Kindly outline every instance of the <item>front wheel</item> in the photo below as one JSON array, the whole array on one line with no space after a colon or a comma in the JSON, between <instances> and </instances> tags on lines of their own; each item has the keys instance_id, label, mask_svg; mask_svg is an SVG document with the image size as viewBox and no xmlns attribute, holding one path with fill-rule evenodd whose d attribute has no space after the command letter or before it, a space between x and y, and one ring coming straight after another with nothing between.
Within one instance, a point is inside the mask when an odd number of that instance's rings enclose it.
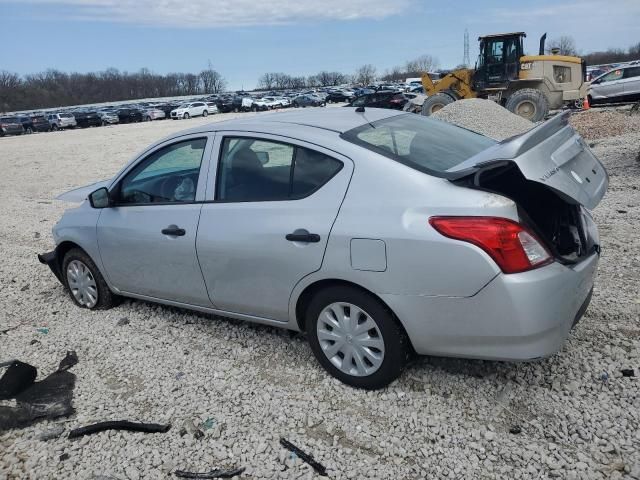
<instances>
[{"instance_id":1,"label":"front wheel","mask_svg":"<svg viewBox=\"0 0 640 480\"><path fill-rule=\"evenodd\" d=\"M55 123L52 127L52 131L57 131L59 128Z\"/></svg>"},{"instance_id":2,"label":"front wheel","mask_svg":"<svg viewBox=\"0 0 640 480\"><path fill-rule=\"evenodd\" d=\"M83 250L75 248L70 250L65 254L62 267L64 282L69 292L72 299L77 306L89 309L106 309L110 308L116 304L116 298L107 285L102 275L90 257Z\"/></svg>"},{"instance_id":3,"label":"front wheel","mask_svg":"<svg viewBox=\"0 0 640 480\"><path fill-rule=\"evenodd\" d=\"M27 127L26 132L28 134L32 134L33 132L33 131L32 127Z\"/></svg>"},{"instance_id":4,"label":"front wheel","mask_svg":"<svg viewBox=\"0 0 640 480\"><path fill-rule=\"evenodd\" d=\"M202 117L207 117L208 115L208 111L206 110L204 110L202 114L204 116Z\"/></svg>"},{"instance_id":5,"label":"front wheel","mask_svg":"<svg viewBox=\"0 0 640 480\"><path fill-rule=\"evenodd\" d=\"M313 353L321 365L332 375L350 386L371 390L385 387L399 377L408 359L410 350L406 334L385 305L372 295L352 287L336 286L320 291L312 300L306 313L306 323L309 340Z\"/></svg>"},{"instance_id":6,"label":"front wheel","mask_svg":"<svg viewBox=\"0 0 640 480\"><path fill-rule=\"evenodd\" d=\"M186 120L190 118L190 115L188 113L184 113L183 118L184 119Z\"/></svg>"},{"instance_id":7,"label":"front wheel","mask_svg":"<svg viewBox=\"0 0 640 480\"><path fill-rule=\"evenodd\" d=\"M426 98L422 106L421 115L425 116L429 116L445 107L447 105L454 102L456 100L449 95L445 93L437 93L433 95Z\"/></svg>"}]
</instances>

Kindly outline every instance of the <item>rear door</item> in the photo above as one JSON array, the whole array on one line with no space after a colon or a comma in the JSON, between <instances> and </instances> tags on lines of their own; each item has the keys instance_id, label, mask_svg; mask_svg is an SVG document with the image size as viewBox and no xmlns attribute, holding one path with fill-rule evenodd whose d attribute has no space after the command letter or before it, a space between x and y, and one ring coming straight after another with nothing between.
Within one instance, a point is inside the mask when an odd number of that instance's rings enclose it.
<instances>
[{"instance_id":1,"label":"rear door","mask_svg":"<svg viewBox=\"0 0 640 480\"><path fill-rule=\"evenodd\" d=\"M623 73L623 84L625 98L627 96L640 96L640 66L636 67L630 67L625 69Z\"/></svg>"},{"instance_id":2,"label":"rear door","mask_svg":"<svg viewBox=\"0 0 640 480\"><path fill-rule=\"evenodd\" d=\"M226 311L287 322L290 295L295 285L304 277L320 268L330 231L346 192L353 168L351 160L325 149L286 137L238 132L226 132L217 136L214 152L220 152L218 167L209 174L207 201L202 207L196 244L198 256L210 297L216 308Z\"/></svg>"}]
</instances>

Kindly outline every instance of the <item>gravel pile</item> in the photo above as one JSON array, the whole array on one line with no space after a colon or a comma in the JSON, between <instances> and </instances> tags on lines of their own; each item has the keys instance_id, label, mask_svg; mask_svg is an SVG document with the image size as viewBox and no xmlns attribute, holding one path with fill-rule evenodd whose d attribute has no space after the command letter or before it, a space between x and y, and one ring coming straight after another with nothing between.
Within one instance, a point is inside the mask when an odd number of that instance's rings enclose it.
<instances>
[{"instance_id":1,"label":"gravel pile","mask_svg":"<svg viewBox=\"0 0 640 480\"><path fill-rule=\"evenodd\" d=\"M467 99L455 101L436 112L431 116L487 136L499 141L525 132L534 127L533 123L521 117L510 112L493 101L481 99Z\"/></svg>"},{"instance_id":2,"label":"gravel pile","mask_svg":"<svg viewBox=\"0 0 640 480\"><path fill-rule=\"evenodd\" d=\"M498 479L640 479L640 208L640 162L636 161L640 132L598 141L594 149L611 173L610 191L594 213L600 228L603 251L599 277L591 307L559 355L532 363L507 363L431 358L420 359L397 381L383 391L365 392L348 388L321 371L304 339L285 331L131 300L105 313L77 309L48 270L36 262L35 253L51 249L50 229L68 204L51 201L59 192L114 174L131 155L162 135L200 123L201 119L187 122L156 122L0 139L0 331L18 326L0 336L0 360L17 358L39 367L39 379L54 370L68 349L78 352L73 417L41 422L25 429L0 433L0 479L168 479L176 469L198 471L245 466L244 479L318 477L309 467L278 444L283 436L326 465L330 478L385 479L431 478ZM73 440L66 438L70 429L105 420L126 420L173 424L165 434L105 432ZM621 374L633 368L634 377Z\"/></svg>"},{"instance_id":3,"label":"gravel pile","mask_svg":"<svg viewBox=\"0 0 640 480\"><path fill-rule=\"evenodd\" d=\"M590 140L603 138L620 135L628 133L640 132L640 113L630 114L630 107L614 108L595 108L574 114L571 118L571 123L578 132L586 139Z\"/></svg>"}]
</instances>

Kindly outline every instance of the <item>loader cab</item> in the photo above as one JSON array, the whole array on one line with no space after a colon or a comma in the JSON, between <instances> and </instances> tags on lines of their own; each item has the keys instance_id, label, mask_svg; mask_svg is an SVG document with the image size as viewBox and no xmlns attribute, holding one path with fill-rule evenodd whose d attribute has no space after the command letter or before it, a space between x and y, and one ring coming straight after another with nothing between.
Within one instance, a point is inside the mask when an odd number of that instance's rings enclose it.
<instances>
[{"instance_id":1,"label":"loader cab","mask_svg":"<svg viewBox=\"0 0 640 480\"><path fill-rule=\"evenodd\" d=\"M480 91L486 89L506 89L510 81L518 79L520 64L519 60L523 53L523 40L527 35L523 32L510 33L484 36L479 38L479 55L473 79L473 90Z\"/></svg>"}]
</instances>

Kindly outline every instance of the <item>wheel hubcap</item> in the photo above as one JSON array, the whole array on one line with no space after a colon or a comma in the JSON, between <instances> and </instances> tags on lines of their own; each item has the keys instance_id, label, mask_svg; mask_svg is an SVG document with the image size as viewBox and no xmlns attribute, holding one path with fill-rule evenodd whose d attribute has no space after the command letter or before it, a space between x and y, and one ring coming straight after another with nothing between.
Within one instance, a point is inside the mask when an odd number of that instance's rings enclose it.
<instances>
[{"instance_id":1,"label":"wheel hubcap","mask_svg":"<svg viewBox=\"0 0 640 480\"><path fill-rule=\"evenodd\" d=\"M385 351L384 342L378 326L368 314L355 305L343 302L337 302L329 305L320 313L317 325L317 335L321 349L329 361L342 372L352 376L365 376L370 375L379 369L383 362Z\"/></svg>"},{"instance_id":2,"label":"wheel hubcap","mask_svg":"<svg viewBox=\"0 0 640 480\"><path fill-rule=\"evenodd\" d=\"M522 101L516 108L516 113L520 116L527 118L532 118L536 111L536 107L532 102L528 101Z\"/></svg>"},{"instance_id":3,"label":"wheel hubcap","mask_svg":"<svg viewBox=\"0 0 640 480\"><path fill-rule=\"evenodd\" d=\"M97 288L95 280L89 268L82 262L78 260L73 260L68 265L66 274L69 287L74 297L79 304L88 308L91 308L97 304L98 296Z\"/></svg>"}]
</instances>

